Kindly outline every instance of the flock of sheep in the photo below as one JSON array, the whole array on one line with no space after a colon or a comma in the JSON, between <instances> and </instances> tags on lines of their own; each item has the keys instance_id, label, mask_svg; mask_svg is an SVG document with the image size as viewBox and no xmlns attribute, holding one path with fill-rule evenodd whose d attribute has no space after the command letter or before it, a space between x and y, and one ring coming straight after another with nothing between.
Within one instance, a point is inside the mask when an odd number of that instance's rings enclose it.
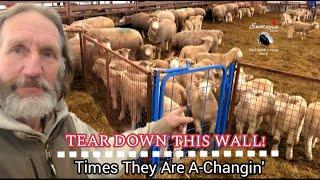
<instances>
[{"instance_id":1,"label":"flock of sheep","mask_svg":"<svg viewBox=\"0 0 320 180\"><path fill-rule=\"evenodd\" d=\"M150 71L154 68L175 68L190 65L194 67L200 67L219 64L228 67L232 61L241 59L243 53L237 46L224 53L218 53L218 47L222 42L224 34L221 30L202 30L202 22L206 13L211 12L213 21L231 22L235 19L241 19L246 16L251 18L255 12L262 14L266 13L266 7L261 5L252 6L250 2L237 2L220 5L213 4L205 8L188 8L156 11L148 14L143 12L123 17L119 23L130 23L132 28L123 28L115 27L113 21L106 17L95 17L77 21L64 27L69 40L69 46L73 54L72 59L77 70L81 72L81 55L78 35L67 31L80 29L110 50L129 60L129 63L118 56L112 55L105 50L96 47L93 43L87 42L86 47L85 59L87 68L102 79L111 93L112 108L120 110L119 120L124 120L126 111L130 112L131 122L131 128L135 128L137 121L141 120L147 105L147 76L132 64ZM312 159L312 149L317 141L316 137L320 135L320 102L307 104L306 100L300 96L292 96L274 91L272 82L267 79L257 78L245 73L241 68L240 75L236 91L238 99L234 113L236 120L238 133L242 133L244 124L249 124L248 134L255 134L263 121L270 125L275 142L273 149L277 149L281 134L287 134L287 148L286 159L292 159L293 154L292 146L297 144L301 133L306 137L306 155L308 159ZM213 134L218 108L218 97L221 80L221 71L200 72L178 76L169 80L165 87L164 110L165 115L173 108L189 105L191 114L194 119L195 132L200 133L204 132L200 123L206 124L205 128L210 128L209 132ZM291 20L289 25L297 31ZM109 56L110 64L105 56ZM163 58L165 51L167 56ZM104 68L109 64L108 69ZM186 125L184 129L186 134Z\"/></svg>"},{"instance_id":2,"label":"flock of sheep","mask_svg":"<svg viewBox=\"0 0 320 180\"><path fill-rule=\"evenodd\" d=\"M317 18L316 14L313 14L310 10L304 9L300 9L288 10L280 15L281 25L284 26L289 26L287 33L287 37L289 38L293 38L293 34L296 32L301 34L301 39L304 40L308 32L314 29L319 29L319 23L315 22L316 16ZM303 21L315 21L311 23L305 22L301 22Z\"/></svg>"}]
</instances>

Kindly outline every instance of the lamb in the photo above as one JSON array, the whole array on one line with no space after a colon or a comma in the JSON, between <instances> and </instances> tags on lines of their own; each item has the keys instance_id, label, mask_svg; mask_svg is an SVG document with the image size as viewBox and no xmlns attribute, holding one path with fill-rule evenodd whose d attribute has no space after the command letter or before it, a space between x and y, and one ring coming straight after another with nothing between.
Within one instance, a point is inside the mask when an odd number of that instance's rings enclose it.
<instances>
[{"instance_id":1,"label":"lamb","mask_svg":"<svg viewBox=\"0 0 320 180\"><path fill-rule=\"evenodd\" d=\"M227 7L224 5L219 5L217 6L212 9L212 13L213 23L216 21L221 22L223 22L225 18L225 16L227 12Z\"/></svg>"},{"instance_id":2,"label":"lamb","mask_svg":"<svg viewBox=\"0 0 320 180\"><path fill-rule=\"evenodd\" d=\"M292 23L292 20L290 15L286 13L282 13L280 16L281 24L282 26L286 26Z\"/></svg>"},{"instance_id":3,"label":"lamb","mask_svg":"<svg viewBox=\"0 0 320 180\"><path fill-rule=\"evenodd\" d=\"M194 60L195 55L202 52L203 53L205 53L209 52L210 48L212 45L213 40L212 37L208 36L208 37L203 38L204 43L201 45L196 46L192 45L186 46L183 48L182 49L180 53L179 58L190 58L190 59Z\"/></svg>"},{"instance_id":4,"label":"lamb","mask_svg":"<svg viewBox=\"0 0 320 180\"><path fill-rule=\"evenodd\" d=\"M289 26L288 32L287 33L287 37L289 38L293 38L294 31L295 32L301 32L302 34L301 39L303 40L305 39L308 32L314 29L319 29L319 23L315 22L311 24L302 22L292 22Z\"/></svg>"},{"instance_id":5,"label":"lamb","mask_svg":"<svg viewBox=\"0 0 320 180\"><path fill-rule=\"evenodd\" d=\"M237 60L239 60L243 55L242 50L237 47L231 48L228 52L223 54L219 53L198 53L195 57L194 61L197 63L204 59L210 59L210 60L215 62L215 64L218 64L223 65L226 67L228 67L232 61Z\"/></svg>"},{"instance_id":6,"label":"lamb","mask_svg":"<svg viewBox=\"0 0 320 180\"><path fill-rule=\"evenodd\" d=\"M218 109L218 104L212 91L212 86L213 88L212 82L209 80L201 79L203 80L197 80L190 82L191 84L186 88L188 99L188 105L190 105L192 116L194 119L193 123L194 123L196 133L197 133L201 134L203 131L201 127L201 122L206 123L207 127L209 123L209 133L213 133L216 125L216 121Z\"/></svg>"},{"instance_id":7,"label":"lamb","mask_svg":"<svg viewBox=\"0 0 320 180\"><path fill-rule=\"evenodd\" d=\"M201 30L202 26L203 18L203 16L199 15L195 16L190 16L188 20L190 20L192 22L193 26L193 30Z\"/></svg>"},{"instance_id":8,"label":"lamb","mask_svg":"<svg viewBox=\"0 0 320 180\"><path fill-rule=\"evenodd\" d=\"M230 12L229 11L226 15L226 17L225 22L228 23L232 23L233 19L232 21L232 16Z\"/></svg>"},{"instance_id":9,"label":"lamb","mask_svg":"<svg viewBox=\"0 0 320 180\"><path fill-rule=\"evenodd\" d=\"M280 142L280 138L282 133L286 133L287 136L286 141L286 159L291 161L293 154L293 146L298 143L301 131L304 123L304 119L307 108L307 102L303 97L299 96L289 96L289 100L287 97L289 95L283 96L276 95L275 109L276 113L273 117L270 123L271 127L271 133L273 137L275 143L272 149L274 150L278 150L278 146Z\"/></svg>"},{"instance_id":10,"label":"lamb","mask_svg":"<svg viewBox=\"0 0 320 180\"><path fill-rule=\"evenodd\" d=\"M312 150L314 147L317 141L317 140L320 136L320 102L313 102L315 103L310 103L308 107L307 108L302 134L305 138L305 154L308 160L313 160L313 157Z\"/></svg>"},{"instance_id":11,"label":"lamb","mask_svg":"<svg viewBox=\"0 0 320 180\"><path fill-rule=\"evenodd\" d=\"M263 6L259 4L256 4L254 7L257 13L261 15L262 14L266 14L267 8L266 6Z\"/></svg>"},{"instance_id":12,"label":"lamb","mask_svg":"<svg viewBox=\"0 0 320 180\"><path fill-rule=\"evenodd\" d=\"M236 17L241 20L243 16L242 10L241 9L237 9L236 13Z\"/></svg>"},{"instance_id":13,"label":"lamb","mask_svg":"<svg viewBox=\"0 0 320 180\"><path fill-rule=\"evenodd\" d=\"M147 102L147 83L140 82L131 80L127 77L126 73L117 73L119 80L120 78L121 92L120 90L121 96L121 111L118 120L122 120L125 116L126 109L127 105L130 112L131 122L131 129L135 129L135 126L137 122L141 120L141 114L143 109L146 108ZM133 96L132 97L132 92L137 93Z\"/></svg>"},{"instance_id":14,"label":"lamb","mask_svg":"<svg viewBox=\"0 0 320 180\"><path fill-rule=\"evenodd\" d=\"M171 47L171 43L172 39L175 34L177 30L176 25L174 22L174 21L166 19L161 19L154 17L156 18L151 18L150 22L150 26L148 32L148 38L149 40L152 44L157 46L157 53L156 58L161 59L161 51L162 51L161 47L166 44L168 46L166 46L170 53L169 47Z\"/></svg>"},{"instance_id":15,"label":"lamb","mask_svg":"<svg viewBox=\"0 0 320 180\"><path fill-rule=\"evenodd\" d=\"M150 62L151 63L150 66L154 68L160 68L167 69L171 66L169 66L169 62L165 60L157 59Z\"/></svg>"},{"instance_id":16,"label":"lamb","mask_svg":"<svg viewBox=\"0 0 320 180\"><path fill-rule=\"evenodd\" d=\"M145 45L141 45L138 51L137 58L139 60L152 60L156 57L155 56L156 47L150 44L143 44Z\"/></svg>"},{"instance_id":17,"label":"lamb","mask_svg":"<svg viewBox=\"0 0 320 180\"><path fill-rule=\"evenodd\" d=\"M119 77L118 79L119 73L122 73L122 71L118 71L113 69L109 66L109 74L107 77L106 70L106 60L102 58L99 58L95 63L93 67L93 72L100 77L103 81L105 86L110 89L112 103L112 107L113 109L117 109L118 107L118 93L120 93L121 87L119 83ZM107 78L109 78L109 87L107 83L107 82Z\"/></svg>"},{"instance_id":18,"label":"lamb","mask_svg":"<svg viewBox=\"0 0 320 180\"><path fill-rule=\"evenodd\" d=\"M171 81L173 80L169 79L166 84L165 89L165 96L169 97L176 103L182 106L186 104L187 97L186 92L183 86L182 86L178 83L175 81Z\"/></svg>"},{"instance_id":19,"label":"lamb","mask_svg":"<svg viewBox=\"0 0 320 180\"><path fill-rule=\"evenodd\" d=\"M110 40L111 42L112 49L115 50L123 48L131 49L129 56L130 59L135 60L138 50L143 43L143 40L141 34L136 30L128 28L102 28L96 29L98 28L95 28L87 30L87 35L93 38L95 38L102 42L106 42L106 40Z\"/></svg>"},{"instance_id":20,"label":"lamb","mask_svg":"<svg viewBox=\"0 0 320 180\"><path fill-rule=\"evenodd\" d=\"M148 19L149 21L149 14L143 12L139 12L139 13L134 14L130 16L125 16L118 22L123 23L127 23L131 24L131 25L133 29L137 29L141 34L144 39L146 34L147 34L149 26Z\"/></svg>"},{"instance_id":21,"label":"lamb","mask_svg":"<svg viewBox=\"0 0 320 180\"><path fill-rule=\"evenodd\" d=\"M182 30L183 31L190 30L194 30L194 25L191 20L186 20L183 25Z\"/></svg>"},{"instance_id":22,"label":"lamb","mask_svg":"<svg viewBox=\"0 0 320 180\"><path fill-rule=\"evenodd\" d=\"M254 89L247 89L247 90L240 94L240 99L239 103L235 106L234 114L236 118L236 122L237 134L242 134L243 130L244 124L248 124L249 126L247 133L248 134L255 134L255 133L259 128L262 119L267 119L267 116L271 116L275 113L274 112L273 108L275 103L275 97L272 93L258 91Z\"/></svg>"},{"instance_id":23,"label":"lamb","mask_svg":"<svg viewBox=\"0 0 320 180\"><path fill-rule=\"evenodd\" d=\"M250 18L252 17L252 14L250 8L242 8L240 9L242 13L242 17L246 16L245 15Z\"/></svg>"},{"instance_id":24,"label":"lamb","mask_svg":"<svg viewBox=\"0 0 320 180\"><path fill-rule=\"evenodd\" d=\"M172 45L171 43L172 49L179 50L188 45L199 45L203 44L203 38L207 36L211 36L213 38L213 42L211 47L210 50L211 53L216 52L218 52L217 51L219 44L221 44L224 33L220 30L195 30L191 31L183 31L175 34L172 39Z\"/></svg>"}]
</instances>

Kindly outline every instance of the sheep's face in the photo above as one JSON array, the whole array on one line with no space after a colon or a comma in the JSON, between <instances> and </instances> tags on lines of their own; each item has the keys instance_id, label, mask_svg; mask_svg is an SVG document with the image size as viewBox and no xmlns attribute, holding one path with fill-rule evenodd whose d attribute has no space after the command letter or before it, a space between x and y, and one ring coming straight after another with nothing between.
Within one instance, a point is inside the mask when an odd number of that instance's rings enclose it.
<instances>
[{"instance_id":1,"label":"sheep's face","mask_svg":"<svg viewBox=\"0 0 320 180\"><path fill-rule=\"evenodd\" d=\"M254 89L249 88L244 91L242 89L240 92L240 101L242 101L242 103L247 104L256 104L256 101L257 103L259 97L263 96L263 93L259 91L254 90Z\"/></svg>"},{"instance_id":2,"label":"sheep's face","mask_svg":"<svg viewBox=\"0 0 320 180\"><path fill-rule=\"evenodd\" d=\"M125 16L119 20L120 25L121 24L126 23L130 21L130 17L129 16Z\"/></svg>"},{"instance_id":3,"label":"sheep's face","mask_svg":"<svg viewBox=\"0 0 320 180\"><path fill-rule=\"evenodd\" d=\"M94 73L99 76L101 76L105 75L105 72L106 60L101 58L98 58L95 63L92 69L93 73Z\"/></svg>"},{"instance_id":4,"label":"sheep's face","mask_svg":"<svg viewBox=\"0 0 320 180\"><path fill-rule=\"evenodd\" d=\"M290 95L289 95L285 93L281 93L275 92L275 104L274 108L276 112L281 112L285 110L288 102L290 101Z\"/></svg>"},{"instance_id":5,"label":"sheep's face","mask_svg":"<svg viewBox=\"0 0 320 180\"><path fill-rule=\"evenodd\" d=\"M132 49L123 48L122 49L118 49L116 52L122 56L128 59L129 58L129 54L131 50Z\"/></svg>"},{"instance_id":6,"label":"sheep's face","mask_svg":"<svg viewBox=\"0 0 320 180\"><path fill-rule=\"evenodd\" d=\"M151 45L143 45L143 48L146 50L144 52L146 56L151 57L152 55L152 58L156 49L156 47Z\"/></svg>"},{"instance_id":7,"label":"sheep's face","mask_svg":"<svg viewBox=\"0 0 320 180\"><path fill-rule=\"evenodd\" d=\"M179 66L179 59L175 58L171 60L170 63L170 68L178 68Z\"/></svg>"},{"instance_id":8,"label":"sheep's face","mask_svg":"<svg viewBox=\"0 0 320 180\"><path fill-rule=\"evenodd\" d=\"M150 23L151 29L156 30L158 30L160 26L160 19L155 17L151 19Z\"/></svg>"}]
</instances>

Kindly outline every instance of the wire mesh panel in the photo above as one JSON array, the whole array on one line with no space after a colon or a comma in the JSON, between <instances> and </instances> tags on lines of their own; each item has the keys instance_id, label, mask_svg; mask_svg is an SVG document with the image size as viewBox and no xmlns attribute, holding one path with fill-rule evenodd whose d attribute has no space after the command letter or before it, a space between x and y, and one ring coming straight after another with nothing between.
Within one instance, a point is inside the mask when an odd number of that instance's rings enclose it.
<instances>
[{"instance_id":1,"label":"wire mesh panel","mask_svg":"<svg viewBox=\"0 0 320 180\"><path fill-rule=\"evenodd\" d=\"M104 43L100 43L84 34L84 45L88 44L89 42L94 44L96 48L90 49L84 48L85 54L92 54L93 55L92 60L84 59L84 71L87 72L87 77L85 83L89 85L88 91L100 102L105 112L107 118L110 124L117 132L121 133L131 129L135 129L140 126L145 126L146 122L150 121L151 111L151 92L152 88L151 73L136 62L131 61L127 59L127 53L130 52L126 49L120 49L115 51L108 49L108 46ZM97 52L95 55L91 53L90 50ZM95 63L89 63L93 61Z\"/></svg>"},{"instance_id":2,"label":"wire mesh panel","mask_svg":"<svg viewBox=\"0 0 320 180\"><path fill-rule=\"evenodd\" d=\"M219 134L224 132L223 112L225 109L225 101L227 92L227 78L228 76L227 71L224 66L216 65L193 68L192 69L189 64L185 67L176 68L164 70L157 70L155 75L154 86L153 120L156 120L168 114L179 107L186 106L188 110L183 114L186 116L190 116L194 118L193 124L182 126L183 134L192 134L197 135L219 133ZM168 147L154 148L153 151L160 151L160 157L162 158L153 157L153 163L162 163L166 161L178 161L180 157L179 153L185 154L190 151L196 151L204 149L211 149L211 146L206 147L190 146L181 143L183 141L177 141L169 140ZM221 77L213 77L219 71L221 71ZM173 153L172 156L167 157L166 151Z\"/></svg>"},{"instance_id":3,"label":"wire mesh panel","mask_svg":"<svg viewBox=\"0 0 320 180\"><path fill-rule=\"evenodd\" d=\"M239 63L237 67L237 75L235 79L232 104L229 122L229 133L234 134L241 134L243 133L265 135L273 140L268 142L268 147L273 150L279 150L279 145L282 140L285 147L284 158L291 160L294 156L293 147L299 143L300 139L305 139L300 143L309 148L305 153L310 157L310 147L315 145L315 137L319 135L319 126L318 106L316 102L320 102L320 79L310 78L299 75L283 72L251 65Z\"/></svg>"}]
</instances>

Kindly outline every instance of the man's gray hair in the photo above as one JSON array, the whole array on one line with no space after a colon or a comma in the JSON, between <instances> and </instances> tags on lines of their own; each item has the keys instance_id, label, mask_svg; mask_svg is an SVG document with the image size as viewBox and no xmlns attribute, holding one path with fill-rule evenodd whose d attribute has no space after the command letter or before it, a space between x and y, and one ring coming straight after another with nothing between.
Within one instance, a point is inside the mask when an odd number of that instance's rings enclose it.
<instances>
[{"instance_id":1,"label":"man's gray hair","mask_svg":"<svg viewBox=\"0 0 320 180\"><path fill-rule=\"evenodd\" d=\"M73 64L71 60L70 51L69 52L68 42L64 33L63 27L60 15L52 8L47 8L49 7L35 5L27 3L19 3L9 9L0 12L0 33L5 20L6 20L13 16L24 12L33 11L40 13L42 15L52 22L56 27L59 33L60 39L61 52L62 60L61 58L62 65L59 71L58 76L61 86L61 92L58 99L64 98L67 94L69 92L70 84L73 78L73 71L74 69Z\"/></svg>"}]
</instances>

